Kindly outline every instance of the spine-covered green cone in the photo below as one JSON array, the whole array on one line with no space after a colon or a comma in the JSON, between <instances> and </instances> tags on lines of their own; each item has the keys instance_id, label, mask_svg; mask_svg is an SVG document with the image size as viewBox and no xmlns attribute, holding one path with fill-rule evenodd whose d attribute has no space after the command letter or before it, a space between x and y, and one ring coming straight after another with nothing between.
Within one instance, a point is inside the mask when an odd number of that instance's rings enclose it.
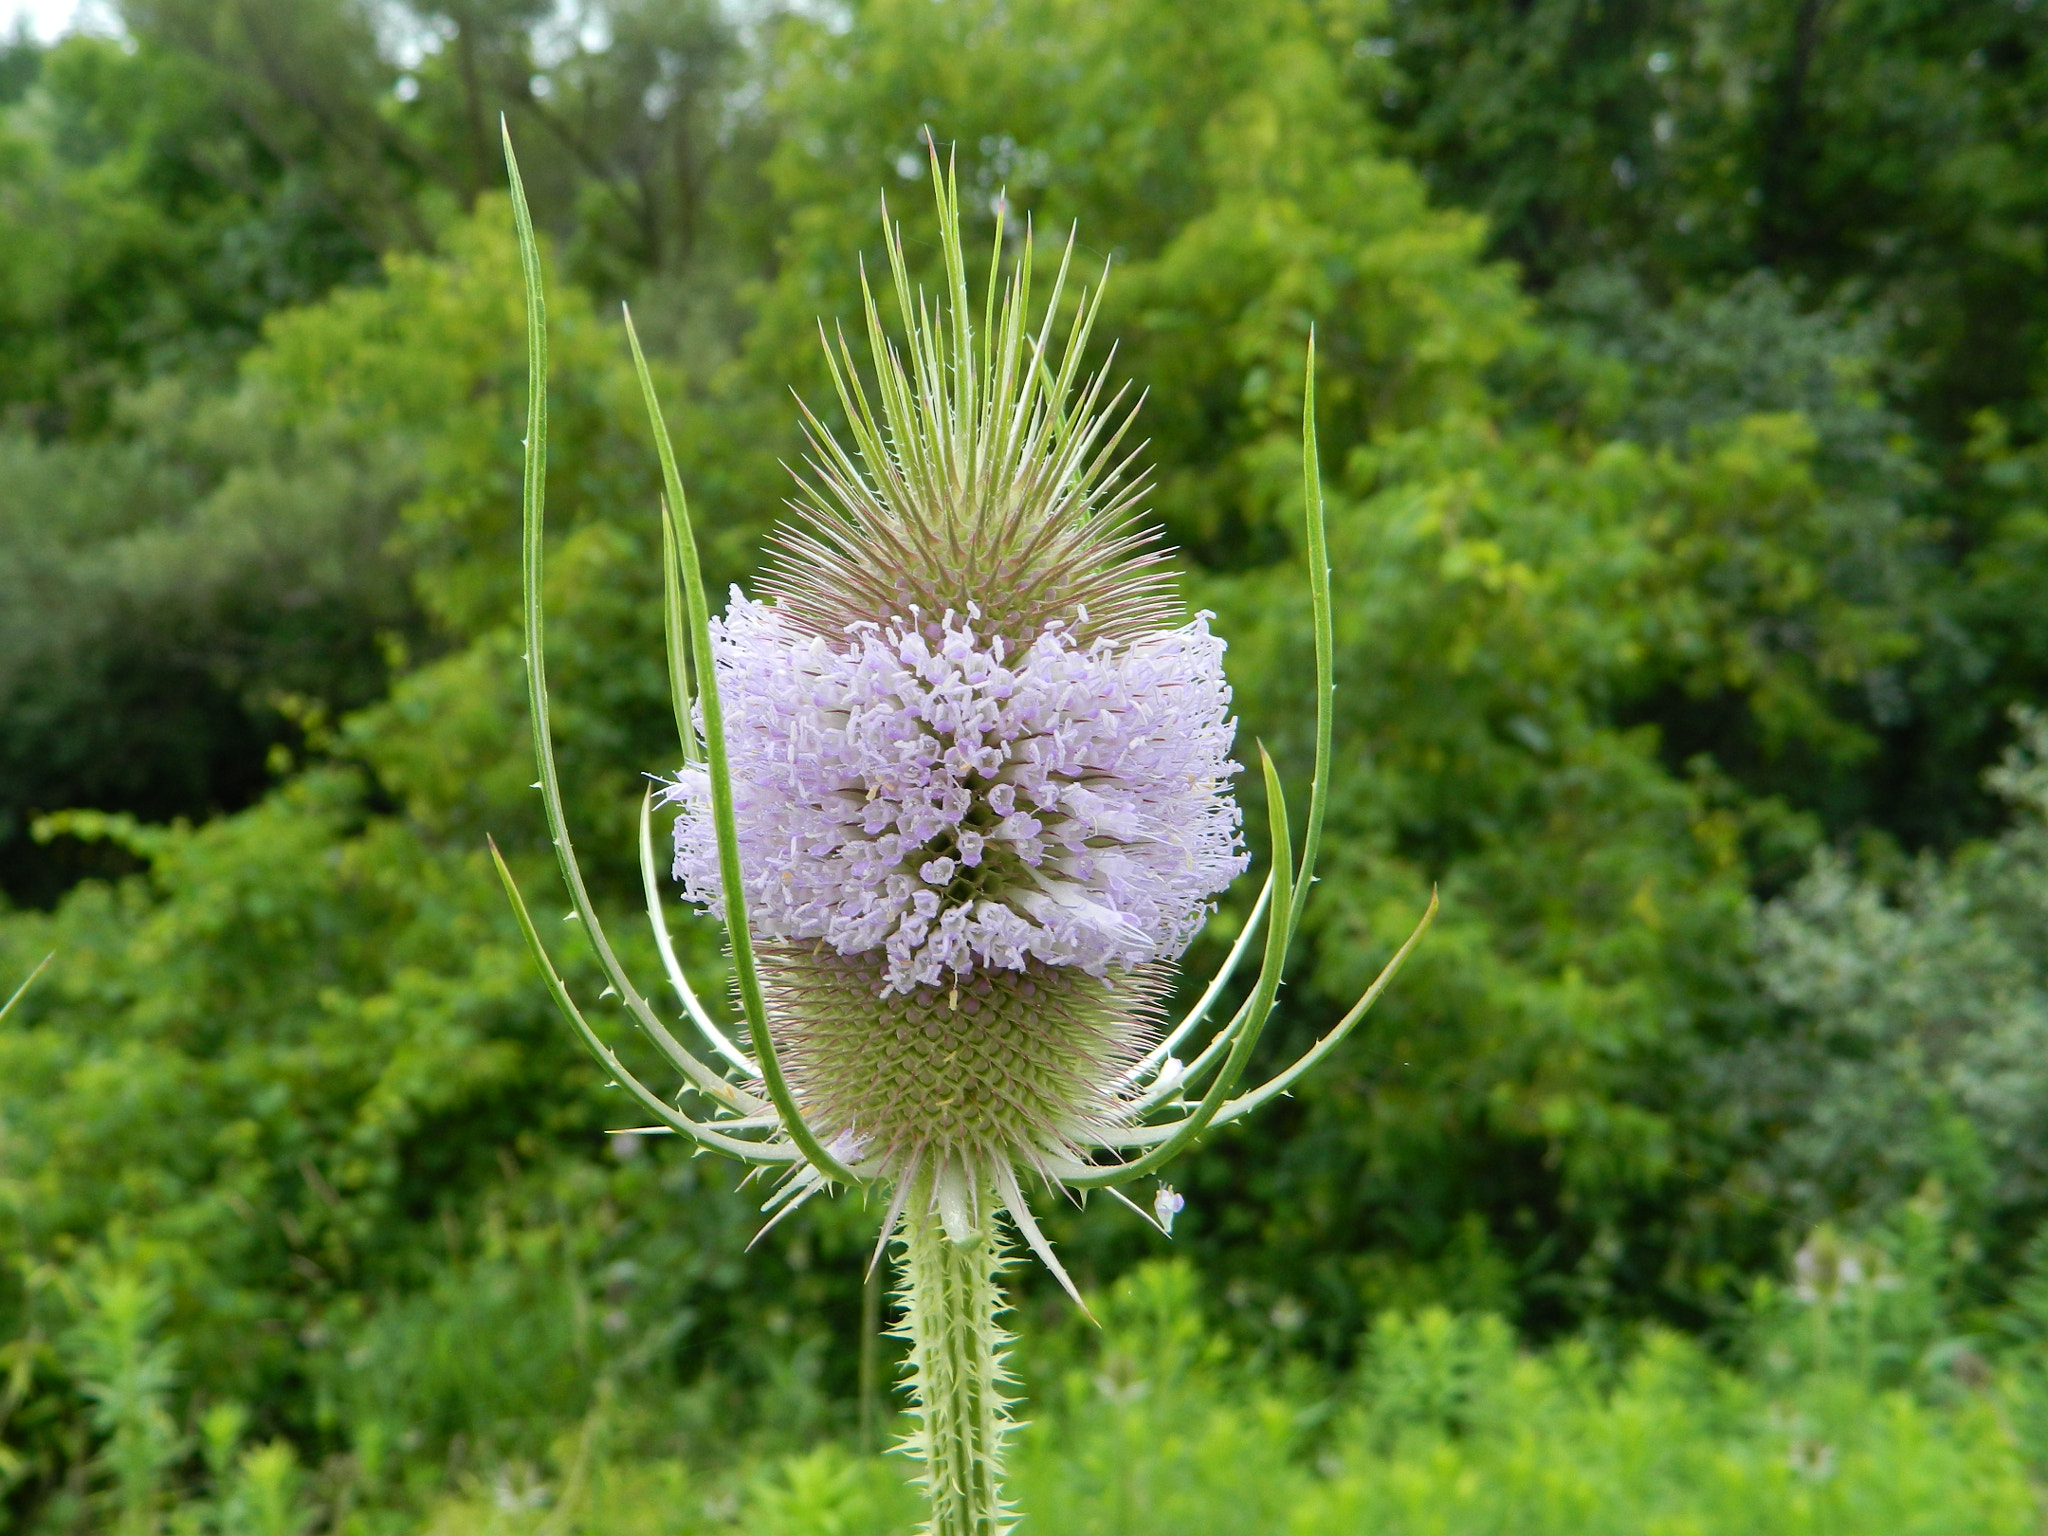
<instances>
[{"instance_id":1,"label":"spine-covered green cone","mask_svg":"<svg viewBox=\"0 0 2048 1536\"><path fill-rule=\"evenodd\" d=\"M1180 606L1156 544L1135 518L1146 484L1123 444L1132 413L1083 367L1099 294L1081 293L1057 348L1071 241L1042 307L1034 308L1030 235L1006 267L1000 222L986 295L971 303L953 179L932 155L944 268L935 298L916 289L885 217L898 327L893 338L864 285L869 384L843 338L827 345L843 429L805 413L813 452L754 597L735 589L722 616L710 614L677 465L637 340L632 342L663 472L669 659L683 763L659 798L675 810L671 871L685 898L725 924L741 1019L720 1021L676 961L644 804L641 853L649 916L670 984L711 1057L687 1048L624 972L585 891L562 807L548 722L541 604L546 338L539 252L507 142L529 303L530 394L525 496L526 661L542 802L575 913L619 1002L685 1080L689 1101L651 1091L626 1069L568 992L502 858L496 864L551 993L580 1042L661 1129L784 1176L767 1206L777 1220L832 1185L859 1184L883 1205L881 1244L895 1258L913 1433L934 1536L998 1536L1016 1524L1001 1478L1011 1399L999 1274L1012 1233L1080 1300L1034 1219L1028 1191L1110 1188L1156 1173L1197 1138L1281 1093L1352 1029L1424 931L1435 903L1362 1000L1300 1059L1256 1089L1236 1088L1272 1006L1314 866L1328 788L1333 637L1315 450L1312 358L1304 402L1304 498L1318 677L1317 753L1305 837L1297 860L1278 774L1261 751L1273 866L1227 961L1184 1017L1167 1017L1176 961L1248 860L1230 784L1238 770L1222 640ZM1220 1027L1209 1013L1255 947L1258 976ZM1181 1199L1162 1184L1140 1213L1168 1234Z\"/></svg>"}]
</instances>

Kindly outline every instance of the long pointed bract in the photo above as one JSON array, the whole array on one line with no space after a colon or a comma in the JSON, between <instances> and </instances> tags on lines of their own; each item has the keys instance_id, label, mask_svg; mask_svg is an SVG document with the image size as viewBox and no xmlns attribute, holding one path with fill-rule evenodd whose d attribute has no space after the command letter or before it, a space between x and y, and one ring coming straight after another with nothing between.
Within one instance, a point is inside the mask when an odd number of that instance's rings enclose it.
<instances>
[{"instance_id":1,"label":"long pointed bract","mask_svg":"<svg viewBox=\"0 0 2048 1536\"><path fill-rule=\"evenodd\" d=\"M861 1180L820 1143L796 1104L770 1033L742 886L738 839L720 693L714 669L705 663L699 671L699 701L722 879L727 935L732 953L735 978L763 1082L791 1138L809 1162L831 1178L851 1186ZM708 608L697 548L674 454L645 360L628 315L625 327L656 444L680 557L689 623L690 652L704 664L712 654Z\"/></svg>"},{"instance_id":2,"label":"long pointed bract","mask_svg":"<svg viewBox=\"0 0 2048 1536\"><path fill-rule=\"evenodd\" d=\"M4 1020L55 956L54 951L44 957L0 1007L0 1020Z\"/></svg>"},{"instance_id":3,"label":"long pointed bract","mask_svg":"<svg viewBox=\"0 0 2048 1536\"><path fill-rule=\"evenodd\" d=\"M1201 996L1180 1022L1133 1066L1126 1075L1127 1080L1136 1081L1157 1069L1192 1031L1198 1027L1224 988L1228 985L1261 924L1272 894L1273 880L1270 874L1224 962L1214 975Z\"/></svg>"},{"instance_id":4,"label":"long pointed bract","mask_svg":"<svg viewBox=\"0 0 2048 1536\"><path fill-rule=\"evenodd\" d=\"M716 1151L753 1163L785 1163L795 1160L795 1150L781 1145L748 1143L683 1115L638 1081L589 1025L576 1006L544 946L514 880L494 842L489 843L494 865L512 906L519 925L557 1007L586 1051L622 1086L669 1127Z\"/></svg>"},{"instance_id":5,"label":"long pointed bract","mask_svg":"<svg viewBox=\"0 0 2048 1536\"><path fill-rule=\"evenodd\" d=\"M1217 1115L1217 1124L1239 1119L1284 1091L1326 1055L1347 1036L1391 982L1433 921L1439 906L1438 896L1433 888L1426 910L1414 930L1367 990L1342 1019L1294 1063L1257 1088L1233 1100Z\"/></svg>"},{"instance_id":6,"label":"long pointed bract","mask_svg":"<svg viewBox=\"0 0 2048 1536\"><path fill-rule=\"evenodd\" d=\"M1267 944L1261 973L1226 1061L1198 1107L1154 1150L1126 1164L1067 1178L1076 1188L1121 1183L1161 1168L1199 1137L1223 1106L1261 1032L1274 1003L1284 966L1289 937L1287 926L1276 919L1267 925ZM1259 755L1267 792L1275 913L1292 911L1292 853L1284 793L1276 770L1262 744Z\"/></svg>"},{"instance_id":7,"label":"long pointed bract","mask_svg":"<svg viewBox=\"0 0 2048 1536\"><path fill-rule=\"evenodd\" d=\"M679 541L674 518L664 500L661 506L661 529L663 560L663 600L664 632L672 708L678 731L680 748L685 765L699 762L700 750L691 717L691 696L688 678L687 618L680 583L680 562Z\"/></svg>"},{"instance_id":8,"label":"long pointed bract","mask_svg":"<svg viewBox=\"0 0 2048 1536\"><path fill-rule=\"evenodd\" d=\"M1243 1117L1287 1089L1349 1034L1390 984L1431 923L1439 908L1435 890L1415 929L1345 1016L1290 1066L1253 1090L1229 1100L1219 1109L1211 1123L1219 1126ZM1105 1145L1127 1148L1157 1144L1180 1132L1184 1122L1139 1127L1105 1137ZM1106 1170L1124 1177L1137 1176L1120 1169Z\"/></svg>"},{"instance_id":9,"label":"long pointed bract","mask_svg":"<svg viewBox=\"0 0 2048 1536\"><path fill-rule=\"evenodd\" d=\"M695 1089L735 1108L747 1108L750 1098L673 1041L621 967L589 897L568 831L553 750L545 667L542 574L545 501L547 352L545 305L538 246L507 129L504 139L525 287L527 311L528 405L522 495L522 568L525 669L531 726L544 810L561 875L608 981L649 1036L657 1040Z\"/></svg>"},{"instance_id":10,"label":"long pointed bract","mask_svg":"<svg viewBox=\"0 0 2048 1536\"><path fill-rule=\"evenodd\" d=\"M643 795L639 826L639 849L643 889L652 931L664 969L684 1008L712 1048L750 1077L759 1077L759 1067L741 1052L711 1018L677 959L663 909L652 853L651 828L652 788Z\"/></svg>"},{"instance_id":11,"label":"long pointed bract","mask_svg":"<svg viewBox=\"0 0 2048 1536\"><path fill-rule=\"evenodd\" d=\"M1303 411L1303 462L1306 536L1316 664L1316 732L1312 787L1300 867L1288 918L1290 936L1299 923L1312 885L1327 808L1334 728L1334 626L1315 412L1315 340L1312 328L1307 345Z\"/></svg>"}]
</instances>

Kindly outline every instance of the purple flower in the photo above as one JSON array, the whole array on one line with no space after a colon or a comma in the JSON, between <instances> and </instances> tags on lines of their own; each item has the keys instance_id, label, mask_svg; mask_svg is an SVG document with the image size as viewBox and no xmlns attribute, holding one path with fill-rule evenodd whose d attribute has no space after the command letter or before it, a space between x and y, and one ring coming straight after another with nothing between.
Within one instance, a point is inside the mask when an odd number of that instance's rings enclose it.
<instances>
[{"instance_id":1,"label":"purple flower","mask_svg":"<svg viewBox=\"0 0 2048 1536\"><path fill-rule=\"evenodd\" d=\"M743 877L751 925L766 939L826 946L841 956L879 955L885 993L958 984L978 971L1019 971L1032 961L1100 975L1177 957L1200 927L1212 898L1246 868L1237 807L1227 792L1233 731L1220 639L1209 633L1206 616L1130 640L1081 642L1056 619L1023 646L977 630L980 613L854 625L836 646L734 590L726 616L712 628L715 671L725 711ZM679 805L674 873L691 899L714 906L722 892L706 773L688 769L667 793Z\"/></svg>"}]
</instances>

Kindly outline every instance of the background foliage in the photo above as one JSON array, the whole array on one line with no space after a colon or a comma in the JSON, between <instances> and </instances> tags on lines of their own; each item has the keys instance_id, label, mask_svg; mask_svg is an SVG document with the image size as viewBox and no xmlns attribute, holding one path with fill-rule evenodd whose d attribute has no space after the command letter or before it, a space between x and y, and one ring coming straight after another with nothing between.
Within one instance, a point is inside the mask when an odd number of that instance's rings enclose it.
<instances>
[{"instance_id":1,"label":"background foliage","mask_svg":"<svg viewBox=\"0 0 2048 1536\"><path fill-rule=\"evenodd\" d=\"M881 192L929 257L922 132L953 152L976 203L1108 283L1112 370L1142 386L1160 522L1194 603L1217 611L1245 724L1297 773L1309 758L1298 482L1302 347L1316 329L1340 647L1339 775L1321 899L1268 1049L1300 1043L1369 979L1436 882L1444 916L1366 1029L1255 1133L1223 1133L1187 1167L1176 1269L1111 1209L1067 1212L1053 1236L1123 1319L1092 1343L1020 1272L1035 1429L1027 1494L1052 1530L1194 1530L1192 1509L1244 1529L1495 1529L1512 1507L1559 1528L1814 1529L1923 1506L1929 1529L2020 1530L2047 1459L2048 1103L2048 504L2042 357L2048 22L2027 4L1318 0L885 0L789 9L652 0L123 0L119 35L8 44L0 69L0 978L58 956L0 1036L0 1498L24 1531L607 1530L885 1530L901 1516L894 1477L847 1449L876 1410L857 1368L873 1210L813 1207L746 1256L756 1197L656 1138L603 1136L628 1118L557 1032L481 857L484 833L545 874L517 671L518 298L493 125L508 117L553 247L552 589L563 761L605 900L627 913L638 785L674 756L653 600L653 475L613 314L629 298L657 359L716 581L745 580L800 448L788 387L823 405L816 320L852 314ZM1202 1496L1210 1464L1258 1468L1259 1503ZM1243 914L1226 905L1190 959L1213 960Z\"/></svg>"}]
</instances>

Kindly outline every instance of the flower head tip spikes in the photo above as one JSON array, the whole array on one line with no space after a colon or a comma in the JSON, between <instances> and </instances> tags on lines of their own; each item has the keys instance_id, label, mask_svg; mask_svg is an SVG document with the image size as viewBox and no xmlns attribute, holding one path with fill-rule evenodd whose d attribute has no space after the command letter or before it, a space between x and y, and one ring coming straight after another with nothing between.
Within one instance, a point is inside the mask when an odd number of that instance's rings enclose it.
<instances>
[{"instance_id":1,"label":"flower head tip spikes","mask_svg":"<svg viewBox=\"0 0 2048 1536\"><path fill-rule=\"evenodd\" d=\"M1224 965L1183 1018L1167 1020L1174 963L1247 860L1229 780L1237 771L1221 640L1179 607L1151 537L1132 520L1145 483L1122 444L1133 412L1082 367L1100 294L1082 294L1060 347L1050 342L1072 259L1069 241L1034 333L1030 236L1005 276L1002 239L979 317L970 304L953 178L932 154L945 287L935 300L913 288L896 230L883 220L902 339L892 341L863 279L871 388L842 335L825 343L848 441L805 411L812 455L755 599L735 591L722 618L710 614L675 459L639 346L627 326L661 464L668 659L684 765L661 796L677 809L671 861L685 896L723 919L747 1049L703 1001L675 957L657 875L650 803L642 802L641 855L650 921L669 981L710 1058L684 1045L622 970L586 893L562 809L548 722L541 606L546 338L537 249L509 141L507 154L527 285L530 382L525 504L526 664L543 807L572 904L612 991L686 1083L687 1111L628 1073L568 993L496 848L492 854L551 994L585 1049L668 1131L785 1176L767 1203L776 1220L831 1184L871 1184L887 1203L881 1240L897 1245L917 1452L938 1536L996 1536L1013 1522L999 1485L1007 1406L999 1275L1009 1225L1073 1292L1025 1199L1026 1178L1072 1189L1114 1187L1157 1172L1201 1135L1281 1093L1352 1030L1419 939L1436 901L1363 999L1295 1063L1254 1090L1237 1087L1269 1014L1311 880L1328 795L1333 637L1314 433L1312 343L1304 411L1306 525L1318 676L1317 751L1304 839L1297 858L1278 774L1261 748L1272 868ZM1254 943L1262 949L1258 978L1228 1020L1191 1048ZM1146 1217L1168 1232L1183 1198L1160 1185Z\"/></svg>"}]
</instances>

